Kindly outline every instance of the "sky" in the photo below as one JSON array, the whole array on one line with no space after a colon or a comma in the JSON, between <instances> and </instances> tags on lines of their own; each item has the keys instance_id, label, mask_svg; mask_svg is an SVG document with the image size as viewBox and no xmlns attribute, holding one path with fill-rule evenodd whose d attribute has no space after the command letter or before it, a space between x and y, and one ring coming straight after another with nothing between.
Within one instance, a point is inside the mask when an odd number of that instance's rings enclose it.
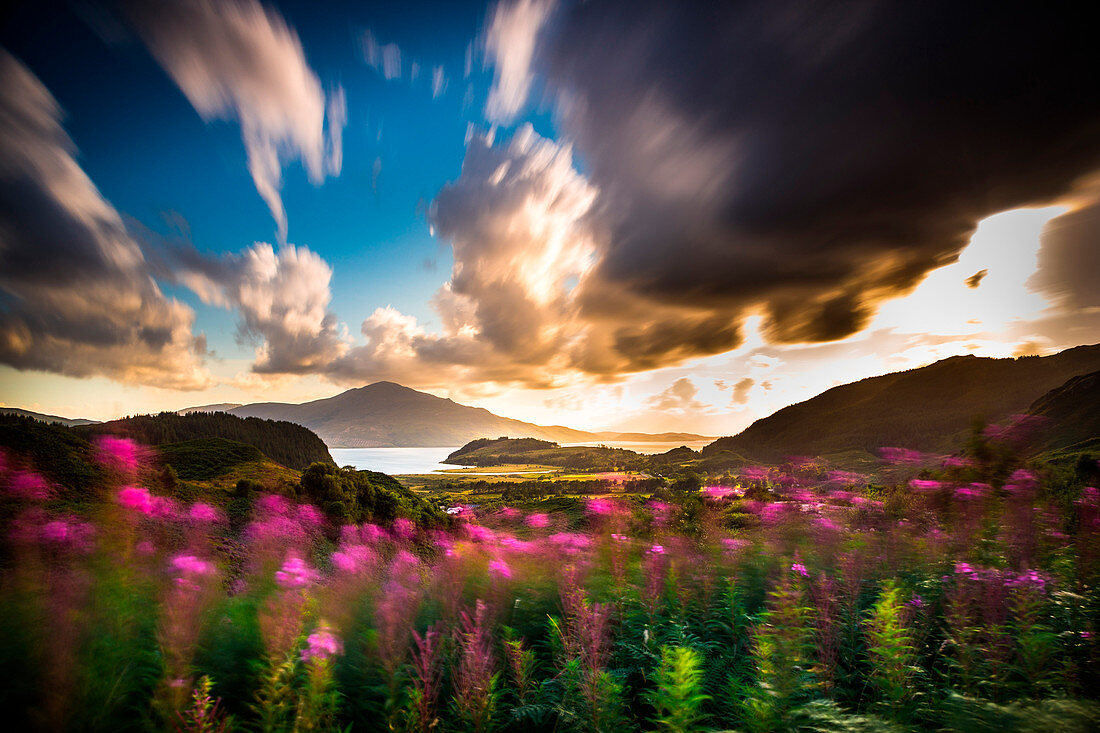
<instances>
[{"instance_id":1,"label":"sky","mask_svg":"<svg viewBox=\"0 0 1100 733\"><path fill-rule=\"evenodd\" d=\"M385 379L523 420L583 428L732 434L773 411L841 384L962 354L1002 357L1050 353L1100 339L1100 97L1094 93L1094 34L1072 14L1015 2L813 3L773 0L713 4L612 0L507 0L491 3L262 3L249 0L16 2L0 14L0 405L96 419L224 402L306 401Z\"/></svg>"}]
</instances>

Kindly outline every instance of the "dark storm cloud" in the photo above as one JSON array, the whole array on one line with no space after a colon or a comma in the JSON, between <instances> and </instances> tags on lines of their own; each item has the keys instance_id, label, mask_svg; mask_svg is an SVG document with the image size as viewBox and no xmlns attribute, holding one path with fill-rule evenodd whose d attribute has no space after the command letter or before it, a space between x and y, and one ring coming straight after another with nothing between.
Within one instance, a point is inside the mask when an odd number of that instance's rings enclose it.
<instances>
[{"instance_id":1,"label":"dark storm cloud","mask_svg":"<svg viewBox=\"0 0 1100 733\"><path fill-rule=\"evenodd\" d=\"M1052 296L1054 300L1071 309L1100 307L1100 200L1051 220L1042 236L1042 246L1039 252L1039 268L1028 284Z\"/></svg>"},{"instance_id":2,"label":"dark storm cloud","mask_svg":"<svg viewBox=\"0 0 1100 733\"><path fill-rule=\"evenodd\" d=\"M736 319L745 307L764 307L768 336L781 342L839 339L861 328L882 299L908 290L930 270L955 259L980 219L1001 210L1058 197L1100 165L1100 96L1094 92L1095 32L1081 18L1058 8L1011 2L833 3L789 2L679 3L627 0L562 4L540 32L533 67L557 102L562 131L576 144L610 233L591 286L624 288L655 303L710 309L716 318ZM619 338L623 350L662 349L660 339ZM698 350L721 350L727 338Z\"/></svg>"}]
</instances>

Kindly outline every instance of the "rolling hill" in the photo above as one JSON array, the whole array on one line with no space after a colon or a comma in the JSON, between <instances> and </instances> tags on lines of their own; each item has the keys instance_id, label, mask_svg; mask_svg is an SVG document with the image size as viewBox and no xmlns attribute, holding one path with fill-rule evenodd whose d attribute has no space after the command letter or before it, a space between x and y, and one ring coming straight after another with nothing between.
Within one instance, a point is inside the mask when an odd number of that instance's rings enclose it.
<instances>
[{"instance_id":1,"label":"rolling hill","mask_svg":"<svg viewBox=\"0 0 1100 733\"><path fill-rule=\"evenodd\" d=\"M105 433L124 435L146 445L155 446L199 440L221 439L253 447L278 464L300 471L315 462L335 464L326 446L317 436L300 425L282 421L271 421L235 416L222 412L181 414L166 412L155 415L140 415L99 424L75 427L74 432L86 438Z\"/></svg>"},{"instance_id":2,"label":"rolling hill","mask_svg":"<svg viewBox=\"0 0 1100 733\"><path fill-rule=\"evenodd\" d=\"M1100 450L1100 371L1072 378L1060 386L1048 392L1032 404L1027 412L1045 419L1038 448L1049 451Z\"/></svg>"},{"instance_id":3,"label":"rolling hill","mask_svg":"<svg viewBox=\"0 0 1100 733\"><path fill-rule=\"evenodd\" d=\"M12 415L31 418L40 422L49 423L57 423L69 427L75 426L96 424L100 421L80 418L69 418L39 413L23 409L7 407L0 407L0 414L5 415Z\"/></svg>"},{"instance_id":4,"label":"rolling hill","mask_svg":"<svg viewBox=\"0 0 1100 733\"><path fill-rule=\"evenodd\" d=\"M883 446L899 446L926 451L947 451L958 444L977 417L992 422L1027 411L1034 401L1073 378L1100 369L1100 345L1075 347L1051 356L998 359L970 356L953 357L916 369L874 377L834 388L804 402L792 405L755 422L737 436L721 438L703 449L704 458L727 450L762 461L775 460L791 455L818 455L856 450L872 452Z\"/></svg>"},{"instance_id":5,"label":"rolling hill","mask_svg":"<svg viewBox=\"0 0 1100 733\"><path fill-rule=\"evenodd\" d=\"M561 426L542 426L496 415L485 409L467 406L390 382L379 382L349 390L333 397L299 404L281 403L258 403L229 408L227 412L234 415L293 422L313 430L329 447L351 448L459 446L477 438L504 436L530 437L562 443L571 443L625 440L662 442L667 441L697 441L706 436L678 433L655 435L632 433L594 433ZM203 408L187 408L192 412Z\"/></svg>"}]
</instances>

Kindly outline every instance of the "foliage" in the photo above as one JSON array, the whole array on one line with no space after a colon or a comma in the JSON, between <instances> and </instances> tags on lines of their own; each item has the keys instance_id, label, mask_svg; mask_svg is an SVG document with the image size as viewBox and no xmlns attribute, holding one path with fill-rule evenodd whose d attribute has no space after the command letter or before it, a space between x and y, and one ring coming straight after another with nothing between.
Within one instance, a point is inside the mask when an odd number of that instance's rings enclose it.
<instances>
[{"instance_id":1,"label":"foliage","mask_svg":"<svg viewBox=\"0 0 1100 733\"><path fill-rule=\"evenodd\" d=\"M298 470L304 469L314 462L334 463L325 445L317 435L300 425L284 421L265 420L253 417L243 418L223 412L206 413L198 412L182 415L172 412L163 412L156 415L140 415L103 423L72 428L75 433L86 438L106 434L121 434L143 444L157 446L174 443L181 443L198 439L219 438L253 446L277 463Z\"/></svg>"},{"instance_id":2,"label":"foliage","mask_svg":"<svg viewBox=\"0 0 1100 733\"><path fill-rule=\"evenodd\" d=\"M616 491L456 506L453 518L383 474L314 463L288 493L268 493L261 484L241 479L219 505L183 501L190 477L247 448L220 440L174 448L194 462L172 477L152 452L120 440L68 445L97 475L86 510L74 512L27 454L5 453L0 466L0 533L5 561L0 568L0 696L14 728L33 730L196 730L583 731L736 729L742 731L1095 730L1100 722L1100 490L1060 483L1059 475L1021 461L1008 430L978 430L966 455L938 458L897 450L876 484L810 460L741 469L694 490L695 477L633 497Z\"/></svg>"},{"instance_id":3,"label":"foliage","mask_svg":"<svg viewBox=\"0 0 1100 733\"><path fill-rule=\"evenodd\" d=\"M686 733L698 729L702 717L700 707L710 697L702 692L702 669L703 655L689 647L676 647L664 646L661 651L661 660L654 679L656 687L647 697L656 712L654 721L658 729L676 733Z\"/></svg>"}]
</instances>

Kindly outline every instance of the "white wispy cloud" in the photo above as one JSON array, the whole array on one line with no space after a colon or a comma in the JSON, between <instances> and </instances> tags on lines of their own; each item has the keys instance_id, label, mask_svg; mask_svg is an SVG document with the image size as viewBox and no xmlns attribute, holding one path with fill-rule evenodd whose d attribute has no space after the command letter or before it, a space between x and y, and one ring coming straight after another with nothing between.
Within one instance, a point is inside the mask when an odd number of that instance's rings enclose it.
<instances>
[{"instance_id":1,"label":"white wispy cloud","mask_svg":"<svg viewBox=\"0 0 1100 733\"><path fill-rule=\"evenodd\" d=\"M534 76L532 65L538 35L554 8L557 0L518 0L498 3L492 12L485 35L486 61L493 63L494 79L486 104L485 113L489 120L505 124L511 122L526 102Z\"/></svg>"},{"instance_id":2,"label":"white wispy cloud","mask_svg":"<svg viewBox=\"0 0 1100 733\"><path fill-rule=\"evenodd\" d=\"M347 120L343 88L336 87L327 97L316 74L308 64L300 40L281 15L253 0L184 0L168 3L151 3L135 6L134 23L150 50L204 120L233 119L239 121L248 158L248 168L257 189L275 217L280 241L286 240L287 218L280 194L283 167L291 160L300 158L312 182L319 185L326 175L339 175L342 158L341 131Z\"/></svg>"}]
</instances>

